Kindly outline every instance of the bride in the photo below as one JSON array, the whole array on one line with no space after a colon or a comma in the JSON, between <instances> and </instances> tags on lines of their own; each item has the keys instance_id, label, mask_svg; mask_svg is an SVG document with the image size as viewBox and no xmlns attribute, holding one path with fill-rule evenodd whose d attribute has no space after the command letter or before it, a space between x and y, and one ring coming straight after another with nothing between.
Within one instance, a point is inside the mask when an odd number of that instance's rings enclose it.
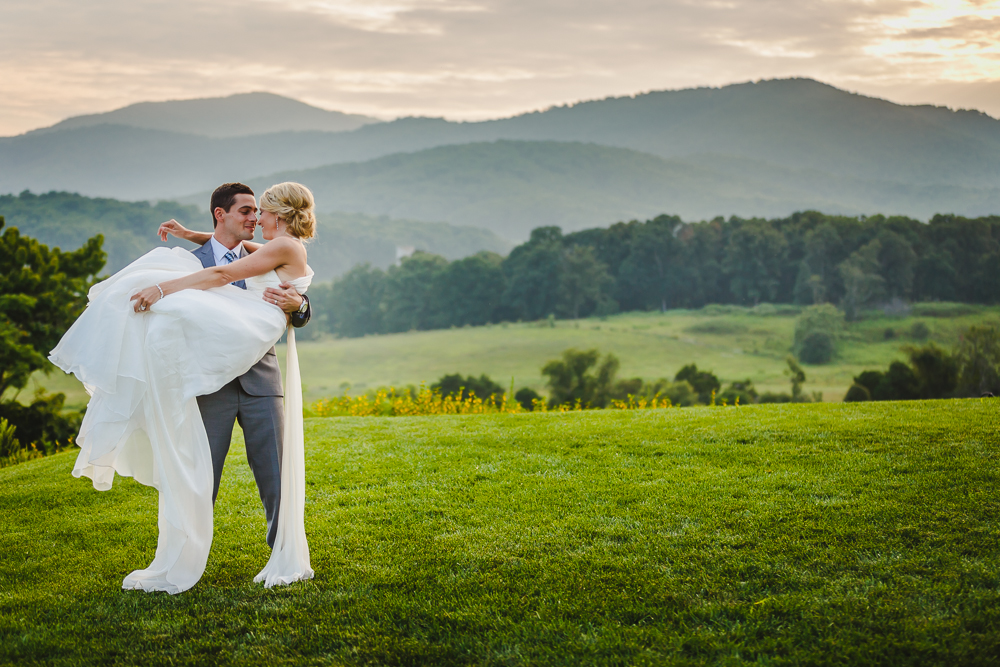
<instances>
[{"instance_id":1,"label":"bride","mask_svg":"<svg viewBox=\"0 0 1000 667\"><path fill-rule=\"evenodd\" d=\"M267 353L287 328L288 335L278 531L268 564L254 579L270 586L313 577L304 527L304 446L301 385L293 330L283 310L261 298L265 289L286 282L303 294L314 276L303 243L315 234L314 199L308 188L294 182L274 185L261 196L259 221L266 244L243 243L250 255L227 265L204 269L194 254L179 248L156 248L90 290L88 307L48 357L58 367L77 376L91 396L77 442L81 449L72 474L90 478L96 490L110 490L116 472L159 490L157 550L150 566L127 575L122 588L179 593L195 585L204 572L213 536L213 468L207 436L196 397L213 393L247 371ZM161 226L161 232L204 242L211 235L188 231L177 224ZM245 279L247 290L229 284Z\"/></svg>"}]
</instances>

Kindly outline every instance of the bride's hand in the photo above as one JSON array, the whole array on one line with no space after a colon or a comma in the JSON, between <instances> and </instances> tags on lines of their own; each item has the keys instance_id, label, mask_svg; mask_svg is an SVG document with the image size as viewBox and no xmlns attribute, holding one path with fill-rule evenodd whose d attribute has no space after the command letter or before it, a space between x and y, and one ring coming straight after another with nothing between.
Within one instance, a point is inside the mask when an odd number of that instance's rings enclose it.
<instances>
[{"instance_id":1,"label":"bride's hand","mask_svg":"<svg viewBox=\"0 0 1000 667\"><path fill-rule=\"evenodd\" d=\"M161 299L161 292L155 285L144 289L133 295L130 299L133 303L133 310L137 313L148 311L153 304Z\"/></svg>"},{"instance_id":2,"label":"bride's hand","mask_svg":"<svg viewBox=\"0 0 1000 667\"><path fill-rule=\"evenodd\" d=\"M158 235L162 241L167 241L168 235L172 235L184 240L188 240L188 230L182 225L174 219L168 221L161 224L157 232Z\"/></svg>"}]
</instances>

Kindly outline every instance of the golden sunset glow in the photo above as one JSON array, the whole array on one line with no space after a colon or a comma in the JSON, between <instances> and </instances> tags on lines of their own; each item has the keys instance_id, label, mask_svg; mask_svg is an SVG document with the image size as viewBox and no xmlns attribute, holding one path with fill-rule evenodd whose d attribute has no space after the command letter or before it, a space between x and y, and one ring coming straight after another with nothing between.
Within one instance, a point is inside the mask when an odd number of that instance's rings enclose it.
<instances>
[{"instance_id":1,"label":"golden sunset glow","mask_svg":"<svg viewBox=\"0 0 1000 667\"><path fill-rule=\"evenodd\" d=\"M718 85L765 78L809 77L858 92L902 102L977 108L1000 117L1000 1L804 0L764 3L750 1L624 0L577 3L501 0L154 0L138 4L119 0L92 0L88 2L8 0L0 38L0 135L16 134L75 115L106 111L136 102L205 97L261 90L293 97L321 107L385 118L421 115L473 120L499 117L576 101L662 89Z\"/></svg>"},{"instance_id":2,"label":"golden sunset glow","mask_svg":"<svg viewBox=\"0 0 1000 667\"><path fill-rule=\"evenodd\" d=\"M936 77L953 81L978 81L984 79L1000 79L1000 2L972 2L955 0L918 3L903 16L885 17L865 23L865 31L882 34L864 48L866 54L898 66L912 66L914 78L925 76L928 70L934 70Z\"/></svg>"}]
</instances>

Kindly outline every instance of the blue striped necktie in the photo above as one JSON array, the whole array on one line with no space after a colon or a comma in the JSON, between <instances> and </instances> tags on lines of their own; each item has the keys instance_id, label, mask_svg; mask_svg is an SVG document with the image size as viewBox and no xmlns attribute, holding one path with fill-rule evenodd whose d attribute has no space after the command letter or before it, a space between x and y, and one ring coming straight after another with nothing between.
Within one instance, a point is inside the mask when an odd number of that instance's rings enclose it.
<instances>
[{"instance_id":1,"label":"blue striped necktie","mask_svg":"<svg viewBox=\"0 0 1000 667\"><path fill-rule=\"evenodd\" d=\"M223 257L224 261L225 259L228 265L238 260L236 253L232 250L229 250ZM232 283L231 284L238 287L242 289L246 289L246 285L245 280L240 280Z\"/></svg>"}]
</instances>

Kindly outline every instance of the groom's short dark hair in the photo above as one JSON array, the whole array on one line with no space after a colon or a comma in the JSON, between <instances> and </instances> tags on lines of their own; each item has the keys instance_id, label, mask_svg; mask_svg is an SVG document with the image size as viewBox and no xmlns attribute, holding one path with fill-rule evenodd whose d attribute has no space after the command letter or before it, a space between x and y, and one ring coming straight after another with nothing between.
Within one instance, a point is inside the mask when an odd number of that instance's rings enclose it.
<instances>
[{"instance_id":1,"label":"groom's short dark hair","mask_svg":"<svg viewBox=\"0 0 1000 667\"><path fill-rule=\"evenodd\" d=\"M210 202L210 215L212 216L213 228L218 225L214 213L217 208L222 208L225 212L229 212L235 201L236 195L241 194L248 194L255 197L255 194L250 187L242 183L235 182L222 184L213 192Z\"/></svg>"}]
</instances>

